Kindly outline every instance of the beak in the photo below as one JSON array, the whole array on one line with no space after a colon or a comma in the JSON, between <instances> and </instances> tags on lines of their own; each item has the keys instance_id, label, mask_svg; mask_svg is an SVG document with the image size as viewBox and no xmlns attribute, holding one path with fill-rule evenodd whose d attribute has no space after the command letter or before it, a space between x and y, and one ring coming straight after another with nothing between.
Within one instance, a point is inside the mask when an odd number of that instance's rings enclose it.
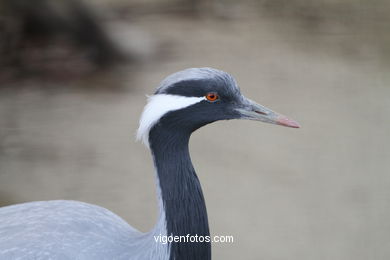
<instances>
[{"instance_id":1,"label":"beak","mask_svg":"<svg viewBox=\"0 0 390 260\"><path fill-rule=\"evenodd\" d=\"M241 119L246 119L260 121L267 123L275 124L295 128L300 128L300 125L296 121L289 119L285 116L277 113L249 99L244 98L243 106L235 109L241 114Z\"/></svg>"}]
</instances>

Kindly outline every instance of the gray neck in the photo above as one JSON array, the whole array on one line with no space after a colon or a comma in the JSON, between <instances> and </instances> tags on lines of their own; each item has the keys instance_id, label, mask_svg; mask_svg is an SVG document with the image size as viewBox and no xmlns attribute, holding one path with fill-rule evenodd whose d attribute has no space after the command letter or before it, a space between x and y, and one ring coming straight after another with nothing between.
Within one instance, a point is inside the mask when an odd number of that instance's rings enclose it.
<instances>
[{"instance_id":1,"label":"gray neck","mask_svg":"<svg viewBox=\"0 0 390 260\"><path fill-rule=\"evenodd\" d=\"M210 236L209 231L207 213L202 191L200 183L192 165L189 153L188 144L191 132L185 131L180 132L176 129L172 129L163 124L158 124L149 132L149 141L157 173L157 177L161 192L162 205L163 207L161 217L165 218L167 235L180 236ZM170 246L170 259L211 259L211 242L179 243L172 242Z\"/></svg>"}]
</instances>

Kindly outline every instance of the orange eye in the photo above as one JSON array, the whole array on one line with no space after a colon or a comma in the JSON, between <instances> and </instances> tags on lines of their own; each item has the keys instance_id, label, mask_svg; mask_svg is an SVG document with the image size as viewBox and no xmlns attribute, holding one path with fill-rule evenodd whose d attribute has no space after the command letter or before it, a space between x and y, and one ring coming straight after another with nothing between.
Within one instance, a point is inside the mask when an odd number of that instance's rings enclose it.
<instances>
[{"instance_id":1,"label":"orange eye","mask_svg":"<svg viewBox=\"0 0 390 260\"><path fill-rule=\"evenodd\" d=\"M206 95L206 99L209 101L213 102L219 99L219 97L217 93L209 93Z\"/></svg>"}]
</instances>

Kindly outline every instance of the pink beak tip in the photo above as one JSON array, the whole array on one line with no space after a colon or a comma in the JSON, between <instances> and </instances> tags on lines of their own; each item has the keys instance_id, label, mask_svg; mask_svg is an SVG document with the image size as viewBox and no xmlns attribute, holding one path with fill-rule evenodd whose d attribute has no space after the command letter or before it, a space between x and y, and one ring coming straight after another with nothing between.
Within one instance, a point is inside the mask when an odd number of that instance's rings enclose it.
<instances>
[{"instance_id":1,"label":"pink beak tip","mask_svg":"<svg viewBox=\"0 0 390 260\"><path fill-rule=\"evenodd\" d=\"M279 116L276 121L277 123L277 124L288 127L296 128L300 128L300 127L299 123L284 116Z\"/></svg>"}]
</instances>

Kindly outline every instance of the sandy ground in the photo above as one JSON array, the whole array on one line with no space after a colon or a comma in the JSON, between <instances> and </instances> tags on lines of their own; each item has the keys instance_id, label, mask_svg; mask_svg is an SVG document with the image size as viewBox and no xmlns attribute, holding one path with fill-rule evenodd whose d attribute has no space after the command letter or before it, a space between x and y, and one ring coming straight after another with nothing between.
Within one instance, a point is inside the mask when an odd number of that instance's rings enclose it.
<instances>
[{"instance_id":1,"label":"sandy ground","mask_svg":"<svg viewBox=\"0 0 390 260\"><path fill-rule=\"evenodd\" d=\"M302 128L298 130L252 122L237 121L219 122L201 129L192 136L191 149L194 164L202 183L207 203L212 235L234 235L234 244L213 244L214 259L367 260L386 260L390 258L390 148L390 93L388 67L380 61L381 55L368 47L361 45L353 55L342 51L354 49L355 34L321 32L315 35L307 34L266 18L202 19L151 15L131 22L163 44L160 57L85 81L62 83L26 81L2 86L0 93L0 198L2 205L37 200L68 199L85 201L106 207L124 218L134 226L144 231L150 229L156 219L156 205L152 164L149 151L141 144L134 141L139 117L145 103L145 94L151 94L160 81L169 74L183 68L208 66L222 69L234 75L245 95L300 122ZM352 48L337 48L347 39Z\"/></svg>"}]
</instances>

